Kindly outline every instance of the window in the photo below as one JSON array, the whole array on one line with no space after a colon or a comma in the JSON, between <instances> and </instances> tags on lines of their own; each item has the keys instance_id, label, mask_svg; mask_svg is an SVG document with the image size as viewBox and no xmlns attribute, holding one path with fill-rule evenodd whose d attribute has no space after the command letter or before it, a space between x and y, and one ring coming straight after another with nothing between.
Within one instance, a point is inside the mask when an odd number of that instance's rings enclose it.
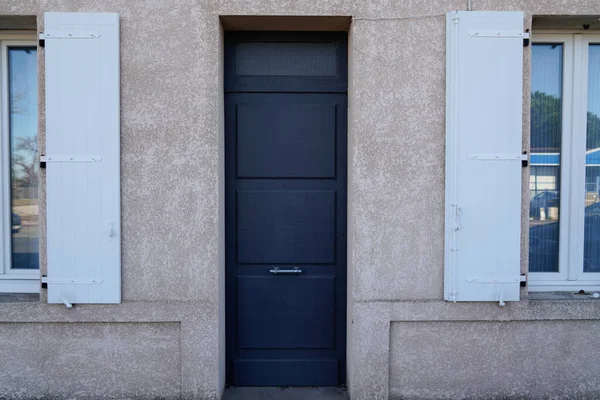
<instances>
[{"instance_id":1,"label":"window","mask_svg":"<svg viewBox=\"0 0 600 400\"><path fill-rule=\"evenodd\" d=\"M530 290L600 290L600 34L540 34L533 37L531 72L531 139L529 261Z\"/></svg>"},{"instance_id":2,"label":"window","mask_svg":"<svg viewBox=\"0 0 600 400\"><path fill-rule=\"evenodd\" d=\"M35 40L23 40L23 36L0 34L0 148L1 152L0 163L1 184L0 213L1 240L0 247L0 293L35 293L39 291L39 234L38 171L37 100L37 49ZM24 38L32 39L30 35Z\"/></svg>"}]
</instances>

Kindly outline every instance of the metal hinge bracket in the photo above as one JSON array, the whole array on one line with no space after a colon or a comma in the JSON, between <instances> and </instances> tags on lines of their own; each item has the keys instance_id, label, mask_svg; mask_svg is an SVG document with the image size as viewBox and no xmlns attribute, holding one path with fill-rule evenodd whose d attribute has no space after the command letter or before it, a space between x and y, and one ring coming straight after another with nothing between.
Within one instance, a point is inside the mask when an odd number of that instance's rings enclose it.
<instances>
[{"instance_id":1,"label":"metal hinge bracket","mask_svg":"<svg viewBox=\"0 0 600 400\"><path fill-rule=\"evenodd\" d=\"M522 166L524 168L528 167L529 163L529 158L527 152L528 151L523 151Z\"/></svg>"},{"instance_id":2,"label":"metal hinge bracket","mask_svg":"<svg viewBox=\"0 0 600 400\"><path fill-rule=\"evenodd\" d=\"M527 32L512 31L494 30L486 30L484 31L469 31L469 35L473 37L480 37L511 38L518 38L529 39L529 33Z\"/></svg>"},{"instance_id":3,"label":"metal hinge bracket","mask_svg":"<svg viewBox=\"0 0 600 400\"><path fill-rule=\"evenodd\" d=\"M93 155L51 155L49 156L44 155L40 156L41 163L52 162L100 162L102 159L102 157Z\"/></svg>"},{"instance_id":4,"label":"metal hinge bracket","mask_svg":"<svg viewBox=\"0 0 600 400\"><path fill-rule=\"evenodd\" d=\"M47 284L62 284L85 285L99 285L104 281L101 279L83 279L61 278L48 278L47 276L43 276L41 279L42 284L46 283Z\"/></svg>"},{"instance_id":5,"label":"metal hinge bracket","mask_svg":"<svg viewBox=\"0 0 600 400\"><path fill-rule=\"evenodd\" d=\"M466 280L470 283L506 283L519 282L526 281L526 275L522 275L520 276L479 276L467 277Z\"/></svg>"},{"instance_id":6,"label":"metal hinge bracket","mask_svg":"<svg viewBox=\"0 0 600 400\"><path fill-rule=\"evenodd\" d=\"M97 39L101 37L101 34L92 32L86 33L61 32L59 33L39 33L39 39L43 40L50 39Z\"/></svg>"},{"instance_id":7,"label":"metal hinge bracket","mask_svg":"<svg viewBox=\"0 0 600 400\"><path fill-rule=\"evenodd\" d=\"M528 160L527 154L522 154L492 153L479 153L475 154L471 154L467 156L467 159L476 161L480 160L487 161L485 160L506 161L514 161L518 160L519 161Z\"/></svg>"}]
</instances>

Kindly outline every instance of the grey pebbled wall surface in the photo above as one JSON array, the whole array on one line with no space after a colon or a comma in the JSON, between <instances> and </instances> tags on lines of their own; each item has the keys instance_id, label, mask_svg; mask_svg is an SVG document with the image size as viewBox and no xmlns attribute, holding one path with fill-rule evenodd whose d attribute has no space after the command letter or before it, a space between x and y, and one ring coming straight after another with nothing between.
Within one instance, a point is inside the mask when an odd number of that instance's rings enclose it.
<instances>
[{"instance_id":1,"label":"grey pebbled wall surface","mask_svg":"<svg viewBox=\"0 0 600 400\"><path fill-rule=\"evenodd\" d=\"M509 382L516 382L520 396L536 398L548 395L596 398L600 384L589 372L600 353L596 348L600 303L560 301L542 304L530 300L501 309L493 304L447 304L442 301L443 277L445 62L445 12L466 7L466 0L400 1L381 0L5 0L0 3L0 15L37 15L40 31L43 11L119 12L121 20L121 64L123 304L116 306L77 306L72 310L42 304L0 304L0 353L12 368L0 368L0 397L25 398L36 394L64 397L169 397L217 399L222 391L223 329L219 330L220 272L224 264L220 226L222 168L220 156L222 70L219 15L352 15L355 19L351 26L349 152L349 325L349 391L353 399L418 398L485 398L492 395L513 396ZM598 0L472 0L474 10L525 10L527 28L532 14L600 15ZM529 52L525 50L524 146L529 139ZM56 371L46 369L40 353L62 366ZM527 236L523 234L522 268L527 266ZM40 134L43 142L45 110L40 106ZM542 343L557 345L560 351L543 351ZM480 377L480 385L468 385L471 374ZM63 386L41 386L58 378ZM524 205L523 226L526 232L528 213ZM514 345L524 350L520 358L514 355ZM165 372L157 379L150 368ZM43 104L43 82L40 78L40 100ZM99 384L111 381L111 390ZM535 374L529 368L546 369ZM571 372L558 377L568 367Z\"/></svg>"},{"instance_id":2,"label":"grey pebbled wall surface","mask_svg":"<svg viewBox=\"0 0 600 400\"><path fill-rule=\"evenodd\" d=\"M547 399L600 398L600 379L598 363L597 343L600 321L574 321L486 322L393 322L391 328L390 385L391 399L439 399L462 398L467 394L469 398L495 399Z\"/></svg>"},{"instance_id":3,"label":"grey pebbled wall surface","mask_svg":"<svg viewBox=\"0 0 600 400\"><path fill-rule=\"evenodd\" d=\"M53 397L61 398L74 397L79 398L102 397L122 398L134 396L141 398L178 398L181 394L180 364L181 358L179 344L181 326L177 323L115 323L75 323L71 324L57 323L36 324L28 323L0 324L0 357L2 364L0 371L0 397L13 398L26 397L30 398Z\"/></svg>"}]
</instances>

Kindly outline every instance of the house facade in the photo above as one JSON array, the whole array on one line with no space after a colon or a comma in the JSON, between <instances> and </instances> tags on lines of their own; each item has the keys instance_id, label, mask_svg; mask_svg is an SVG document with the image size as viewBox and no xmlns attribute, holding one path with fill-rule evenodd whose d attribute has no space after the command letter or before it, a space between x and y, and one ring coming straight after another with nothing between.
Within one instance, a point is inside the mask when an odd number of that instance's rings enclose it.
<instances>
[{"instance_id":1,"label":"house facade","mask_svg":"<svg viewBox=\"0 0 600 400\"><path fill-rule=\"evenodd\" d=\"M1 260L0 301L0 397L220 399L226 386L347 386L351 399L508 398L600 398L599 356L600 317L600 248L598 210L600 180L596 152L600 145L600 1L479 0L406 2L377 0L270 1L264 0L88 1L9 0L0 3Z\"/></svg>"}]
</instances>

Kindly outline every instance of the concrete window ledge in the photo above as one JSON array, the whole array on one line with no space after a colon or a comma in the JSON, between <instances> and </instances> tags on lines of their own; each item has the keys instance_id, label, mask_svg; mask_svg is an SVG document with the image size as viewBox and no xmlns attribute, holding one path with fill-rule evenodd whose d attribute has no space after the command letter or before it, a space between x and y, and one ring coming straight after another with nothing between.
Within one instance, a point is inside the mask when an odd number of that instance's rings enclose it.
<instances>
[{"instance_id":1,"label":"concrete window ledge","mask_svg":"<svg viewBox=\"0 0 600 400\"><path fill-rule=\"evenodd\" d=\"M557 291L555 292L532 292L527 295L527 300L579 300L600 301L600 298L597 299L592 297L593 292L586 292L586 294L581 294L573 292L564 291Z\"/></svg>"},{"instance_id":2,"label":"concrete window ledge","mask_svg":"<svg viewBox=\"0 0 600 400\"><path fill-rule=\"evenodd\" d=\"M0 295L0 303L7 303L30 302L40 302L40 295L36 293L17 294L13 293L4 293Z\"/></svg>"}]
</instances>

